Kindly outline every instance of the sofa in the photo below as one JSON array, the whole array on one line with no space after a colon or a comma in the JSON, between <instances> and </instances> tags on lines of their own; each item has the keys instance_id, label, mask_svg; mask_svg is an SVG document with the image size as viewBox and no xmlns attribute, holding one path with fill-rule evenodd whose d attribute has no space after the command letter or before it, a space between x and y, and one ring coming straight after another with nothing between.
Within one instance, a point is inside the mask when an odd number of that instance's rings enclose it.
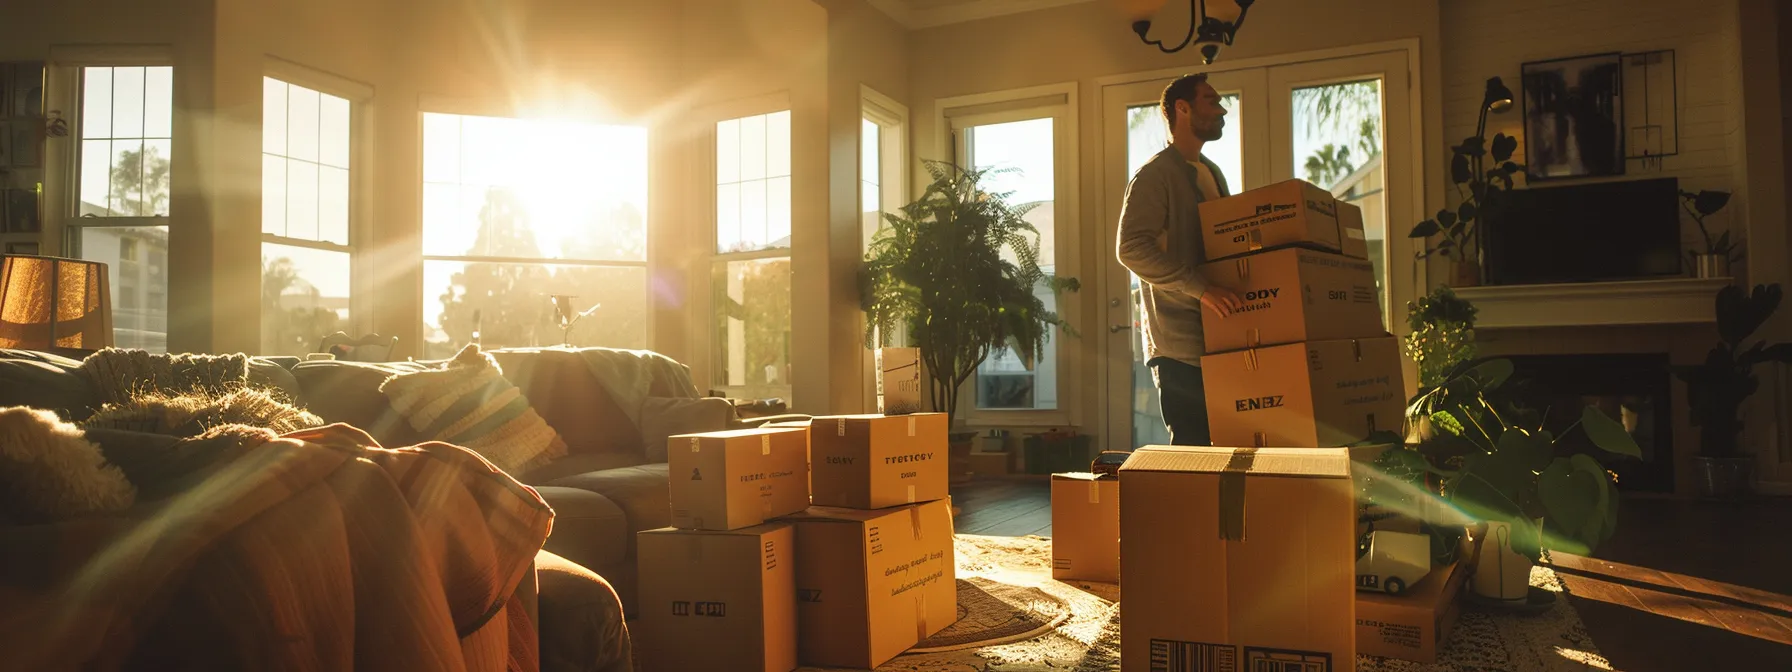
<instances>
[{"instance_id":1,"label":"sofa","mask_svg":"<svg viewBox=\"0 0 1792 672\"><path fill-rule=\"evenodd\" d=\"M508 380L519 388L534 410L563 438L568 447L566 456L512 477L535 488L556 512L552 531L543 549L554 556L556 574L541 581L577 582L584 568L612 586L628 616L636 613L635 532L669 525L670 507L664 448L667 435L741 427L804 417L784 415L740 420L727 399L698 397L686 381L655 378L636 422L606 389L579 352L555 347L489 350ZM340 361L304 361L289 357L255 357L250 360L250 380L284 390L299 404L329 422L347 423L363 430L384 446L405 446L425 441L394 411L378 387L391 375L428 368L434 364L414 362L369 363ZM91 414L99 405L75 358L30 351L0 351L0 406L28 406L52 410L75 422ZM590 623L578 627L621 628L621 624ZM545 612L551 599L544 584L541 601ZM543 614L544 641L548 630L550 616ZM550 656L549 646L543 641L544 659Z\"/></svg>"}]
</instances>

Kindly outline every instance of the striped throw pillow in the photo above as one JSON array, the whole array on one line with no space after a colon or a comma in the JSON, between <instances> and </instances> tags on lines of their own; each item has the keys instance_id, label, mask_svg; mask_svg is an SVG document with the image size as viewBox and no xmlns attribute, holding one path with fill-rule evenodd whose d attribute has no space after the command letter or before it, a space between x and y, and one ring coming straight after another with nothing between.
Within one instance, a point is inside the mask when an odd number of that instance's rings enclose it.
<instances>
[{"instance_id":1,"label":"striped throw pillow","mask_svg":"<svg viewBox=\"0 0 1792 672\"><path fill-rule=\"evenodd\" d=\"M405 418L408 424L426 438L461 446L477 452L506 472L517 476L566 454L568 448L559 434L538 415L518 388L502 376L498 363L475 344L468 345L443 368L398 374L386 380L380 388L398 414Z\"/></svg>"}]
</instances>

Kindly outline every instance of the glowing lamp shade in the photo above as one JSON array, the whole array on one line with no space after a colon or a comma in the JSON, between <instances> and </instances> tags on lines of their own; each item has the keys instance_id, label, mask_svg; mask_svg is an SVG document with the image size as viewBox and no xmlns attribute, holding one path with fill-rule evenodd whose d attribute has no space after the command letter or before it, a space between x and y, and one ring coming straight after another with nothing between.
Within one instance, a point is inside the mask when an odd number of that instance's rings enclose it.
<instances>
[{"instance_id":1,"label":"glowing lamp shade","mask_svg":"<svg viewBox=\"0 0 1792 672\"><path fill-rule=\"evenodd\" d=\"M113 345L113 330L107 268L104 264L90 261L38 256L0 255L0 348L47 350L53 348L100 349Z\"/></svg>"}]
</instances>

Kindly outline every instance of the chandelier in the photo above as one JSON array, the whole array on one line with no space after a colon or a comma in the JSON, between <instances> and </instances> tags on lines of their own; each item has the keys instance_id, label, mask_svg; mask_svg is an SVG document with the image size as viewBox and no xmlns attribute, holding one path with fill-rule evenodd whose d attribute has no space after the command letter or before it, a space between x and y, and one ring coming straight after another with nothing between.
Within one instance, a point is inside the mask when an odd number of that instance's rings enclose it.
<instances>
[{"instance_id":1,"label":"chandelier","mask_svg":"<svg viewBox=\"0 0 1792 672\"><path fill-rule=\"evenodd\" d=\"M1122 0L1128 14L1133 18L1132 29L1144 43L1154 46L1166 53L1176 53L1192 44L1197 46L1206 64L1212 64L1221 46L1230 46L1255 0L1190 0L1190 20L1188 30L1180 43L1170 46L1161 40L1153 40L1148 36L1153 23L1149 20L1165 4L1164 0Z\"/></svg>"}]
</instances>

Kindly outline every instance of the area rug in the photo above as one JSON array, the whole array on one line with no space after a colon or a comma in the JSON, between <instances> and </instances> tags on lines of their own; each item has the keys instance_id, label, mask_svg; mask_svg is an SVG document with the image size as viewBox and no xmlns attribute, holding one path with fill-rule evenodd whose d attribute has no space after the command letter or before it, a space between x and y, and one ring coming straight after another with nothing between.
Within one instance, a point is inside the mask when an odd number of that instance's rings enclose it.
<instances>
[{"instance_id":1,"label":"area rug","mask_svg":"<svg viewBox=\"0 0 1792 672\"><path fill-rule=\"evenodd\" d=\"M995 537L959 535L955 541L961 621L879 668L878 672L1104 672L1120 669L1120 589L1114 584L1060 582L1050 578L1050 539L1039 537ZM1548 613L1525 617L1465 610L1445 645L1441 662L1428 665L1359 655L1355 669L1366 672L1546 672L1612 669L1595 647L1578 616L1566 599L1559 599ZM1541 566L1533 568L1532 584L1565 596L1567 591L1553 571ZM798 672L840 672L832 668L802 667Z\"/></svg>"}]
</instances>

